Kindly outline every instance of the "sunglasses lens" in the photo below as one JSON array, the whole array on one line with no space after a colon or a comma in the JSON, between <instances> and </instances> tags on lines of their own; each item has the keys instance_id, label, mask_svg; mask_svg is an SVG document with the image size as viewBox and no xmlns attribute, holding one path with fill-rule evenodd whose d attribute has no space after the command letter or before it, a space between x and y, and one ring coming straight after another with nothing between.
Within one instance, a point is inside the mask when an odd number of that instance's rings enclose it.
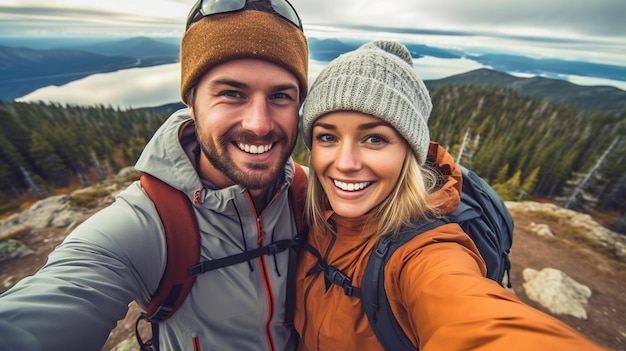
<instances>
[{"instance_id":1,"label":"sunglasses lens","mask_svg":"<svg viewBox=\"0 0 626 351\"><path fill-rule=\"evenodd\" d=\"M202 3L200 12L205 16L213 14L217 14L227 12L243 9L246 3L246 0L211 0L209 1L203 1Z\"/></svg>"},{"instance_id":2,"label":"sunglasses lens","mask_svg":"<svg viewBox=\"0 0 626 351\"><path fill-rule=\"evenodd\" d=\"M302 30L302 25L300 20L296 12L292 6L288 2L284 0L270 0L272 6L276 12Z\"/></svg>"},{"instance_id":3,"label":"sunglasses lens","mask_svg":"<svg viewBox=\"0 0 626 351\"><path fill-rule=\"evenodd\" d=\"M189 15L187 21L186 30L194 23L206 16L236 11L243 9L246 5L246 0L198 0ZM281 17L287 20L293 24L302 31L302 24L294 8L285 0L270 0L271 5L275 12ZM251 0L255 2L259 0Z\"/></svg>"}]
</instances>

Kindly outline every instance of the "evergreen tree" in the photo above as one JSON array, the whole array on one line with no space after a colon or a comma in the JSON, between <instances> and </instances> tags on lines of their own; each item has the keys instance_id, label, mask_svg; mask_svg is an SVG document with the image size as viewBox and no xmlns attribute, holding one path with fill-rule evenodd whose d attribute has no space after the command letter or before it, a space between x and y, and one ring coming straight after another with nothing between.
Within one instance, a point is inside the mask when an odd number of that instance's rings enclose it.
<instances>
[{"instance_id":1,"label":"evergreen tree","mask_svg":"<svg viewBox=\"0 0 626 351\"><path fill-rule=\"evenodd\" d=\"M602 209L606 209L613 208L617 209L623 212L626 212L626 174L624 174L620 180L613 186L612 191L606 195L602 204Z\"/></svg>"},{"instance_id":2,"label":"evergreen tree","mask_svg":"<svg viewBox=\"0 0 626 351\"><path fill-rule=\"evenodd\" d=\"M477 135L473 140L472 137L471 129L467 129L461 142L460 146L453 146L453 155L456 155L456 159L455 162L468 168L471 168L474 154L476 151L480 143L480 135Z\"/></svg>"},{"instance_id":3,"label":"evergreen tree","mask_svg":"<svg viewBox=\"0 0 626 351\"><path fill-rule=\"evenodd\" d=\"M524 180L521 187L521 192L519 201L524 197L528 196L532 196L534 190L537 183L539 171L540 170L538 167L534 169L531 172Z\"/></svg>"},{"instance_id":4,"label":"evergreen tree","mask_svg":"<svg viewBox=\"0 0 626 351\"><path fill-rule=\"evenodd\" d=\"M509 164L507 163L499 170L496 176L492 183L495 184L501 184L505 183L508 178L508 176Z\"/></svg>"},{"instance_id":5,"label":"evergreen tree","mask_svg":"<svg viewBox=\"0 0 626 351\"><path fill-rule=\"evenodd\" d=\"M56 153L52 145L37 132L32 132L29 153L34 162L35 167L38 169L38 173L42 175L44 179L48 180L55 185L62 186L67 186L69 182L69 178L67 169L60 158Z\"/></svg>"},{"instance_id":6,"label":"evergreen tree","mask_svg":"<svg viewBox=\"0 0 626 351\"><path fill-rule=\"evenodd\" d=\"M38 199L42 199L46 197L47 193L43 185L43 181L40 177L36 176L32 176L27 170L22 167L20 169L28 186L30 191L33 192Z\"/></svg>"},{"instance_id":7,"label":"evergreen tree","mask_svg":"<svg viewBox=\"0 0 626 351\"><path fill-rule=\"evenodd\" d=\"M309 151L306 147L303 140L301 134L297 139L297 140L296 144L292 153L292 157L294 161L302 165L308 166L309 156L310 155Z\"/></svg>"},{"instance_id":8,"label":"evergreen tree","mask_svg":"<svg viewBox=\"0 0 626 351\"><path fill-rule=\"evenodd\" d=\"M15 148L13 144L0 132L0 162L2 165L3 170L0 174L0 191L6 194L12 193L15 197L19 196L20 190L28 187L24 184L22 175L19 171L19 167L23 166L25 163L21 155Z\"/></svg>"},{"instance_id":9,"label":"evergreen tree","mask_svg":"<svg viewBox=\"0 0 626 351\"><path fill-rule=\"evenodd\" d=\"M521 171L517 171L514 175L505 182L500 184L496 184L492 187L504 201L516 201L520 196L522 189L520 183Z\"/></svg>"},{"instance_id":10,"label":"evergreen tree","mask_svg":"<svg viewBox=\"0 0 626 351\"><path fill-rule=\"evenodd\" d=\"M145 147L147 141L143 137L139 136L135 136L131 138L127 147L122 147L122 151L124 159L127 165L134 165Z\"/></svg>"},{"instance_id":11,"label":"evergreen tree","mask_svg":"<svg viewBox=\"0 0 626 351\"><path fill-rule=\"evenodd\" d=\"M92 160L97 172L97 177L100 182L105 180L106 178L106 173L107 175L105 168L100 162L94 151L93 150L91 154L92 156Z\"/></svg>"},{"instance_id":12,"label":"evergreen tree","mask_svg":"<svg viewBox=\"0 0 626 351\"><path fill-rule=\"evenodd\" d=\"M600 172L606 158L617 144L619 139L617 137L604 152L588 173L574 173L574 178L566 182L569 186L565 188L564 194L556 199L564 208L571 209L575 209L587 211L599 201L594 192L597 192L595 181L602 178Z\"/></svg>"}]
</instances>

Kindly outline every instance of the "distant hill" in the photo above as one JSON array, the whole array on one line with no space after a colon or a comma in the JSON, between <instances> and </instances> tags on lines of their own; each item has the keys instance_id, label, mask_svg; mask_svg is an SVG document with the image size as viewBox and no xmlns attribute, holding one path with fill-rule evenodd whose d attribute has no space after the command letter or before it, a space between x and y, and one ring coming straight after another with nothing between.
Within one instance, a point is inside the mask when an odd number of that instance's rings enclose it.
<instances>
[{"instance_id":1,"label":"distant hill","mask_svg":"<svg viewBox=\"0 0 626 351\"><path fill-rule=\"evenodd\" d=\"M118 41L111 41L71 48L47 49L37 49L17 47L0 46L0 100L12 100L27 94L41 87L52 85L61 85L93 74L110 72L135 67L146 67L169 63L178 62L178 46L168 43L163 43L147 38L140 37Z\"/></svg>"},{"instance_id":2,"label":"distant hill","mask_svg":"<svg viewBox=\"0 0 626 351\"><path fill-rule=\"evenodd\" d=\"M318 61L330 61L342 54L356 49L370 40L348 39L344 38L338 39L334 38L328 39L309 38L308 40L311 58ZM464 54L456 50L444 49L420 44L410 43L404 43L407 48L410 52L413 58L420 58L425 56L429 56L446 59L461 58Z\"/></svg>"},{"instance_id":3,"label":"distant hill","mask_svg":"<svg viewBox=\"0 0 626 351\"><path fill-rule=\"evenodd\" d=\"M144 37L137 37L123 40L83 42L72 47L61 49L40 49L0 46L0 100L12 100L27 94L39 88L51 85L61 85L97 73L104 73L134 67L147 67L178 61L179 45L175 40L156 40ZM414 58L429 57L448 59L467 58L492 68L479 70L428 82L433 87L450 84L468 84L480 86L489 85L516 90L534 97L547 98L560 102L574 105L584 109L618 112L625 106L626 92L616 88L601 86L580 86L558 79L536 77L530 78L519 78L502 72L519 72L556 78L565 75L590 76L626 80L626 67L555 59L537 59L520 56L495 54L471 55L458 50L448 49L413 43L405 43ZM328 62L346 52L354 50L369 40L350 38L332 38L326 39L308 38L310 53L312 60Z\"/></svg>"},{"instance_id":4,"label":"distant hill","mask_svg":"<svg viewBox=\"0 0 626 351\"><path fill-rule=\"evenodd\" d=\"M110 41L78 47L75 48L101 55L110 56L129 56L142 59L147 59L162 58L170 61L170 62L178 60L179 54L179 45L161 42L145 37L137 37L119 41Z\"/></svg>"},{"instance_id":5,"label":"distant hill","mask_svg":"<svg viewBox=\"0 0 626 351\"><path fill-rule=\"evenodd\" d=\"M494 54L486 54L468 57L478 62L495 70L505 72L522 72L527 74L544 75L554 78L564 75L571 75L602 78L609 79L626 81L626 67L599 63L564 60L560 59L539 59L516 55Z\"/></svg>"},{"instance_id":6,"label":"distant hill","mask_svg":"<svg viewBox=\"0 0 626 351\"><path fill-rule=\"evenodd\" d=\"M24 95L40 87L50 85L59 85L97 73L114 71L139 65L139 59L131 57L115 56L104 56L78 50L66 49L57 49L41 50L0 46L0 99L11 100Z\"/></svg>"},{"instance_id":7,"label":"distant hill","mask_svg":"<svg viewBox=\"0 0 626 351\"><path fill-rule=\"evenodd\" d=\"M362 40L350 40L328 39L309 38L308 40L310 55L313 60L328 62L342 54L356 49L364 43L367 42Z\"/></svg>"},{"instance_id":8,"label":"distant hill","mask_svg":"<svg viewBox=\"0 0 626 351\"><path fill-rule=\"evenodd\" d=\"M145 107L136 109L134 110L141 111L147 111L151 112L158 113L164 116L168 116L172 114L176 111L180 109L188 107L183 103L181 102L177 102L175 103L170 103L158 106L150 107Z\"/></svg>"},{"instance_id":9,"label":"distant hill","mask_svg":"<svg viewBox=\"0 0 626 351\"><path fill-rule=\"evenodd\" d=\"M618 113L626 106L626 91L607 86L581 86L561 80L539 77L523 78L484 68L437 80L429 80L425 82L428 87L435 88L448 85L492 86L505 89L511 89L536 98L546 98L556 102L572 105L584 110L597 110Z\"/></svg>"},{"instance_id":10,"label":"distant hill","mask_svg":"<svg viewBox=\"0 0 626 351\"><path fill-rule=\"evenodd\" d=\"M428 56L443 59L467 58L493 69L481 69L429 82L432 87L453 84L461 84L481 86L493 86L512 89L533 97L548 98L554 101L573 105L588 110L619 112L626 104L626 92L617 88L606 86L580 86L558 78L568 75L594 77L626 81L626 67L606 64L555 59L537 59L523 56L499 54L470 55L458 50L441 48L412 43L404 43L414 59ZM346 52L353 50L364 44L367 40L338 38L326 39L309 38L309 45L312 59L327 62ZM502 72L518 72L537 77L521 78Z\"/></svg>"}]
</instances>

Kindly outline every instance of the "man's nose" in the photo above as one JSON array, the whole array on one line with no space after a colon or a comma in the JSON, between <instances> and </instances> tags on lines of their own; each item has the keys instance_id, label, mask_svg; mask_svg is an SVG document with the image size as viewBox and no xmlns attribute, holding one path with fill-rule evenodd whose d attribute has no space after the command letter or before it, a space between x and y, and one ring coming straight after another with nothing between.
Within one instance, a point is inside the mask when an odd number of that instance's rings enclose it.
<instances>
[{"instance_id":1,"label":"man's nose","mask_svg":"<svg viewBox=\"0 0 626 351\"><path fill-rule=\"evenodd\" d=\"M250 131L257 135L263 136L269 133L274 128L274 124L267 99L259 97L253 97L250 102L243 119L242 125L245 129Z\"/></svg>"}]
</instances>

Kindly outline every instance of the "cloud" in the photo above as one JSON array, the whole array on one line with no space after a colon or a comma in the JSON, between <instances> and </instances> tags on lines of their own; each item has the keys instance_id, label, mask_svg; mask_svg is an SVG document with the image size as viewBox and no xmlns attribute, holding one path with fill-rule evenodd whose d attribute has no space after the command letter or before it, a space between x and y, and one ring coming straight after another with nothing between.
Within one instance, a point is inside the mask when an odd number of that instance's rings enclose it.
<instances>
[{"instance_id":1,"label":"cloud","mask_svg":"<svg viewBox=\"0 0 626 351\"><path fill-rule=\"evenodd\" d=\"M440 0L436 1L392 0L381 1L377 0L291 0L306 25L331 24L385 26L470 32L497 33L512 35L574 37L626 38L626 21L622 18L626 12L626 1L620 0L507 0ZM146 31L175 31L180 35L187 14L194 0L118 0L96 1L62 0L49 1L37 0L1 0L0 5L0 27L4 33L10 30L27 30L31 27L41 28L66 25L66 31L73 29L83 30L90 26L103 29L114 26Z\"/></svg>"},{"instance_id":2,"label":"cloud","mask_svg":"<svg viewBox=\"0 0 626 351\"><path fill-rule=\"evenodd\" d=\"M304 1L293 1L305 24L344 24L384 25L422 29L443 29L475 32L480 31L526 34L572 36L593 36L626 37L626 22L623 17L626 12L626 0L583 0L579 1L563 0L511 0L507 1L491 0L443 0L426 2L410 0L366 1L352 1L318 0L314 2Z\"/></svg>"},{"instance_id":3,"label":"cloud","mask_svg":"<svg viewBox=\"0 0 626 351\"><path fill-rule=\"evenodd\" d=\"M494 38L504 51L517 47L530 52L524 45L533 45L534 54L552 54L555 48L579 53L577 58L606 55L611 62L626 62L626 21L622 18L626 10L626 0L506 0L441 0L428 2L411 0L290 0L304 21L305 34L339 37L357 31L367 34L370 38L381 37L386 33L411 36L417 40L434 40L440 46L478 46ZM194 0L118 0L96 1L74 0L0 0L0 36L71 37L125 37L140 36L181 38L185 20ZM452 36L463 37L465 42L448 41Z\"/></svg>"},{"instance_id":4,"label":"cloud","mask_svg":"<svg viewBox=\"0 0 626 351\"><path fill-rule=\"evenodd\" d=\"M171 36L178 36L182 34L182 30L186 7L181 4L170 4L166 1L155 0L152 6L142 1L125 1L127 5L120 0L109 0L105 3L79 2L73 1L39 2L32 1L16 4L0 4L0 35L11 36L55 35L84 36L99 35L97 36L116 35L134 36L154 32L169 32Z\"/></svg>"}]
</instances>

